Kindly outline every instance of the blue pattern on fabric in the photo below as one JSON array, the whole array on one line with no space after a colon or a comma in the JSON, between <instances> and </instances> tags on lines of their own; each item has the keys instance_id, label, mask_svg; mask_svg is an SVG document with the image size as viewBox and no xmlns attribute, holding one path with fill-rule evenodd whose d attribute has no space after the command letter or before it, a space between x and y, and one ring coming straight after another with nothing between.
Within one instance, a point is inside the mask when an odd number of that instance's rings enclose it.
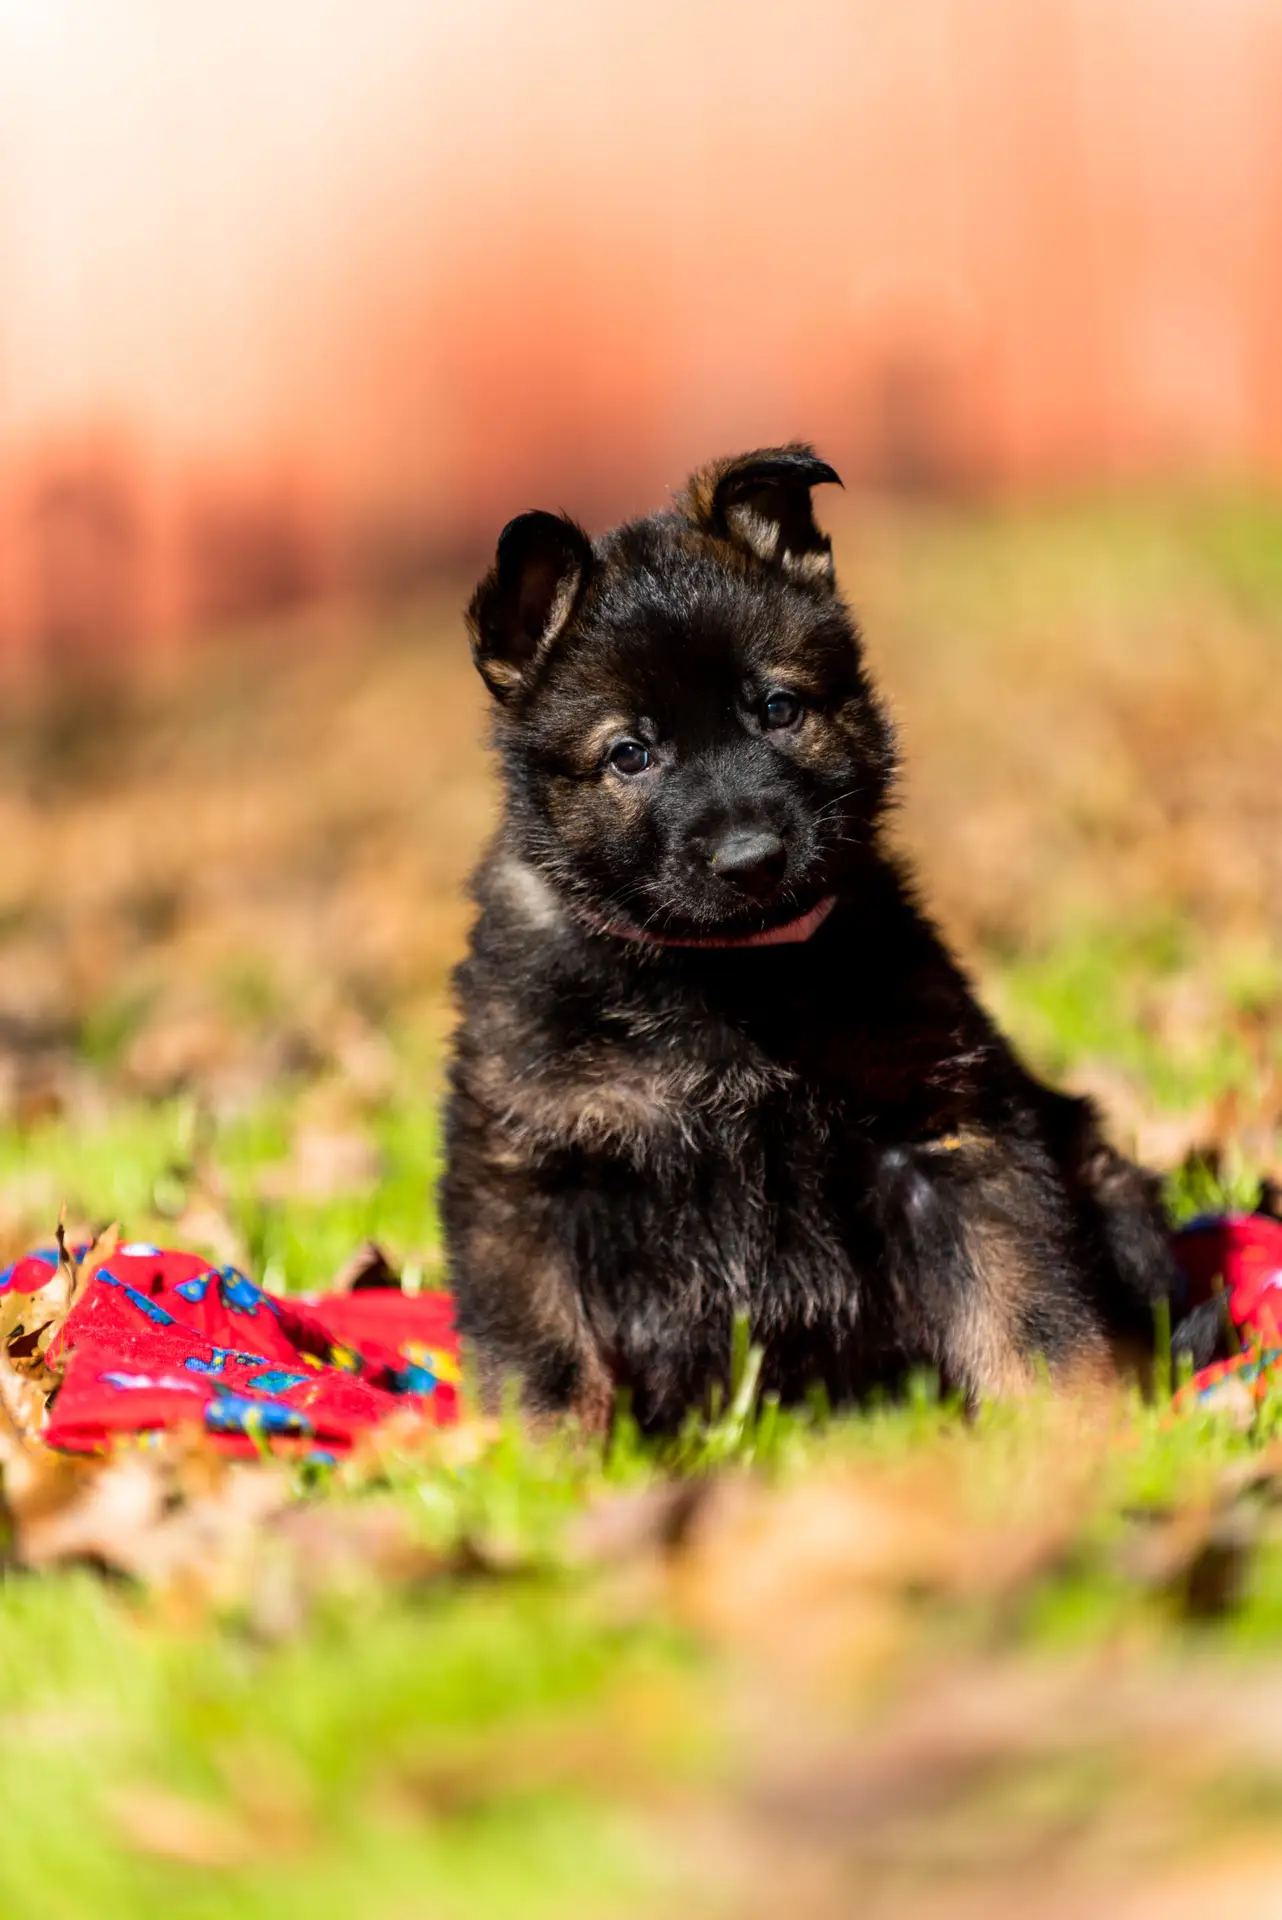
<instances>
[{"instance_id":1,"label":"blue pattern on fabric","mask_svg":"<svg viewBox=\"0 0 1282 1920\"><path fill-rule=\"evenodd\" d=\"M207 1403L204 1414L205 1428L214 1433L243 1433L251 1436L256 1433L305 1435L313 1431L312 1423L306 1414L282 1401L223 1391Z\"/></svg>"},{"instance_id":2,"label":"blue pattern on fabric","mask_svg":"<svg viewBox=\"0 0 1282 1920\"><path fill-rule=\"evenodd\" d=\"M175 1285L174 1291L185 1300L194 1303L200 1303L204 1299L210 1285L215 1276L211 1273Z\"/></svg>"},{"instance_id":3,"label":"blue pattern on fabric","mask_svg":"<svg viewBox=\"0 0 1282 1920\"><path fill-rule=\"evenodd\" d=\"M211 1346L209 1360L196 1355L189 1355L184 1360L184 1366L192 1371L207 1375L221 1374L229 1361L240 1365L251 1366L260 1364L264 1358L262 1354Z\"/></svg>"},{"instance_id":4,"label":"blue pattern on fabric","mask_svg":"<svg viewBox=\"0 0 1282 1920\"><path fill-rule=\"evenodd\" d=\"M256 1390L271 1394L281 1394L308 1382L309 1375L278 1368L274 1368L252 1377L247 1384Z\"/></svg>"},{"instance_id":5,"label":"blue pattern on fabric","mask_svg":"<svg viewBox=\"0 0 1282 1920\"><path fill-rule=\"evenodd\" d=\"M222 1300L229 1309L241 1312L253 1317L261 1304L273 1312L278 1312L276 1303L271 1297L235 1269L230 1267L221 1270L218 1275Z\"/></svg>"},{"instance_id":6,"label":"blue pattern on fabric","mask_svg":"<svg viewBox=\"0 0 1282 1920\"><path fill-rule=\"evenodd\" d=\"M210 1358L207 1360L196 1354L186 1356L183 1362L185 1369L202 1375L211 1376L221 1374L226 1366L227 1354L224 1350L213 1349Z\"/></svg>"},{"instance_id":7,"label":"blue pattern on fabric","mask_svg":"<svg viewBox=\"0 0 1282 1920\"><path fill-rule=\"evenodd\" d=\"M119 1279L104 1266L97 1270L97 1279L120 1289L135 1307L156 1325L165 1326L176 1324L174 1316L154 1301Z\"/></svg>"},{"instance_id":8,"label":"blue pattern on fabric","mask_svg":"<svg viewBox=\"0 0 1282 1920\"><path fill-rule=\"evenodd\" d=\"M404 1367L394 1370L390 1379L391 1390L397 1393L407 1393L430 1394L436 1389L437 1378L429 1368L418 1363L407 1363Z\"/></svg>"}]
</instances>

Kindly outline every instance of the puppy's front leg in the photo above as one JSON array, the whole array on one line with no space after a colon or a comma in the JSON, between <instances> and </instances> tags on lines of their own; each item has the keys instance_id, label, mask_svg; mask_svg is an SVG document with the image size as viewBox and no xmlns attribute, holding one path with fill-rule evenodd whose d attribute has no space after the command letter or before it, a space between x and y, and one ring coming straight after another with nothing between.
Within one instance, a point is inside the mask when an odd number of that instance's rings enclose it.
<instances>
[{"instance_id":1,"label":"puppy's front leg","mask_svg":"<svg viewBox=\"0 0 1282 1920\"><path fill-rule=\"evenodd\" d=\"M884 1152L879 1160L877 1190L890 1284L909 1336L937 1361L946 1383L961 1388L972 1401L1026 1391L1036 1379L1039 1360L1057 1376L1101 1375L1107 1367L1107 1349L1095 1313L1076 1285L1071 1223L1047 1168L990 1136L969 1133Z\"/></svg>"},{"instance_id":2,"label":"puppy's front leg","mask_svg":"<svg viewBox=\"0 0 1282 1920\"><path fill-rule=\"evenodd\" d=\"M561 1244L552 1210L536 1189L519 1180L492 1183L457 1207L453 1229L450 1279L457 1302L458 1325L477 1373L483 1404L497 1411L510 1384L515 1381L523 1410L535 1421L571 1413L588 1432L605 1433L610 1423L616 1384L601 1343L590 1324L573 1273L568 1251Z\"/></svg>"}]
</instances>

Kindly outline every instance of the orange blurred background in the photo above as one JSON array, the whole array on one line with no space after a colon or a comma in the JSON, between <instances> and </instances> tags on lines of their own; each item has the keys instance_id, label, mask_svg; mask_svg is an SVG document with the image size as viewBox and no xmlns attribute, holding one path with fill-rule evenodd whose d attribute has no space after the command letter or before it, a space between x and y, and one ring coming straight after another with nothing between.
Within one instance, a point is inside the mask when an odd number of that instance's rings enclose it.
<instances>
[{"instance_id":1,"label":"orange blurred background","mask_svg":"<svg viewBox=\"0 0 1282 1920\"><path fill-rule=\"evenodd\" d=\"M1282 7L1272 0L763 0L470 0L0 0L0 633L8 658L59 660L257 617L323 593L396 591L487 543L503 518L530 503L563 505L592 521L651 503L713 451L808 436L855 482L927 491L1282 478Z\"/></svg>"}]
</instances>

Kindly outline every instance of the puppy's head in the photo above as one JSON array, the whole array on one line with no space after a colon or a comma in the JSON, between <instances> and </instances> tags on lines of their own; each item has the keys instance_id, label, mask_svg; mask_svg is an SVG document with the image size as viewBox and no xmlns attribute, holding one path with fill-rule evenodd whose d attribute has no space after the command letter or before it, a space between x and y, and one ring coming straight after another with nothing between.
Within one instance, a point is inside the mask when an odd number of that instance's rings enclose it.
<instances>
[{"instance_id":1,"label":"puppy's head","mask_svg":"<svg viewBox=\"0 0 1282 1920\"><path fill-rule=\"evenodd\" d=\"M863 669L857 630L835 587L829 541L814 524L810 489L839 477L807 447L789 445L722 462L694 476L675 509L621 527L594 544L568 519L544 512L525 513L503 529L494 566L478 587L467 613L475 661L497 704L497 732L517 849L570 902L598 916L669 938L753 934L795 918L854 874L884 808L894 763L891 729Z\"/></svg>"}]
</instances>

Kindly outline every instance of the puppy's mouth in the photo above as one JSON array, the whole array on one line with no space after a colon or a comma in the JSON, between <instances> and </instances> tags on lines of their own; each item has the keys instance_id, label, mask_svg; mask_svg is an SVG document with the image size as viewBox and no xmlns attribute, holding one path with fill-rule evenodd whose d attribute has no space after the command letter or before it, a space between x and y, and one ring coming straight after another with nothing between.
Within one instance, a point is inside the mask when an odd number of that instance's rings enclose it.
<instances>
[{"instance_id":1,"label":"puppy's mouth","mask_svg":"<svg viewBox=\"0 0 1282 1920\"><path fill-rule=\"evenodd\" d=\"M728 913L697 915L671 908L648 913L635 910L592 914L589 919L595 928L641 944L678 947L711 948L767 946L806 940L824 922L835 903L835 895L816 885L803 891L789 889L768 904L744 905Z\"/></svg>"}]
</instances>

